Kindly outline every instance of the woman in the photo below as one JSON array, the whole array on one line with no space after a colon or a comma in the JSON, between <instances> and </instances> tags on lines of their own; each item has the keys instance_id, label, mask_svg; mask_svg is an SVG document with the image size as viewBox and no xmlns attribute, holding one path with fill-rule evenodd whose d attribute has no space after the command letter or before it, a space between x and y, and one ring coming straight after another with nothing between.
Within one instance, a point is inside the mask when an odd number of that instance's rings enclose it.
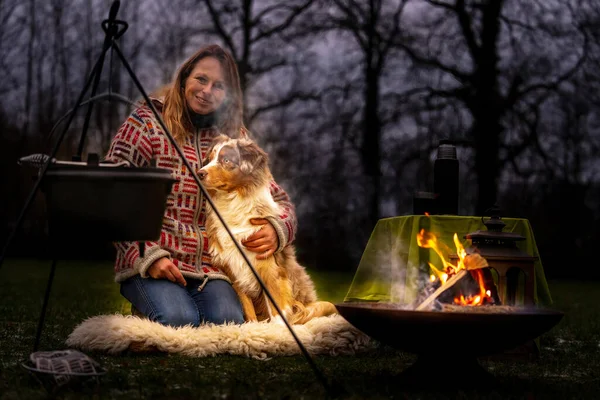
<instances>
[{"instance_id":1,"label":"woman","mask_svg":"<svg viewBox=\"0 0 600 400\"><path fill-rule=\"evenodd\" d=\"M170 169L177 180L168 197L160 239L156 242L146 242L144 256L140 257L137 243L127 242L117 243L117 256L115 265L116 279L121 285L121 294L131 302L133 307L152 320L169 326L198 325L205 322L218 323L233 322L241 324L244 320L241 306L228 278L221 270L211 265L205 228L206 210L206 199L148 106L144 105L134 111L121 127L113 140L106 158L114 162L125 160L139 167L148 166L154 158L158 167ZM232 57L217 45L210 45L198 51L181 66L171 87L167 90L164 100L153 100L165 123L192 166L197 170L203 166L212 139L221 133L234 137L248 134L242 123L242 98L237 67ZM294 208L285 192L273 182L271 188L272 197L289 212L279 218L251 220L253 224L263 225L261 229L241 244L265 258L282 249L293 240L296 229L296 222Z\"/></svg>"}]
</instances>

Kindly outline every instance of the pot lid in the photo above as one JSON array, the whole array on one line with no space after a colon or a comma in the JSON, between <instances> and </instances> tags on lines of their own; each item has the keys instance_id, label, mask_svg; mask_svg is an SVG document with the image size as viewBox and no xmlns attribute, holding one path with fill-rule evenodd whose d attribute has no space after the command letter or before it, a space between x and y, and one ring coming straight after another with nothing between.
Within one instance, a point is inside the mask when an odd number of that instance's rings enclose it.
<instances>
[{"instance_id":1,"label":"pot lid","mask_svg":"<svg viewBox=\"0 0 600 400\"><path fill-rule=\"evenodd\" d=\"M41 168L48 162L48 168L46 172L46 177L54 179L86 179L95 180L102 179L106 180L115 179L140 180L177 181L172 176L171 170L164 168L157 168L154 160L150 166L144 167L137 167L124 160L119 162L101 161L96 153L89 153L87 162L81 161L74 161L58 160L54 158L49 160L50 156L43 154L33 154L19 159L18 165L31 166L39 168L41 174Z\"/></svg>"}]
</instances>

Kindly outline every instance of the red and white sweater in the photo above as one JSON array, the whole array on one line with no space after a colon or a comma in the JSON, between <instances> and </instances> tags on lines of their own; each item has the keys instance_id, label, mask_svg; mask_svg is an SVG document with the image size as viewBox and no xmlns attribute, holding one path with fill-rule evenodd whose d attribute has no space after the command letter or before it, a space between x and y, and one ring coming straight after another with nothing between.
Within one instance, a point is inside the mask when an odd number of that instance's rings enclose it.
<instances>
[{"instance_id":1,"label":"red and white sweater","mask_svg":"<svg viewBox=\"0 0 600 400\"><path fill-rule=\"evenodd\" d=\"M205 229L207 202L192 175L187 169L148 106L142 106L133 112L123 124L112 141L106 160L116 162L125 160L135 166L142 167L150 167L151 160L155 158L157 167L171 170L173 176L176 180L168 197L160 239L156 242L146 242L144 258L140 256L137 242L116 242L117 254L115 265L115 281L120 282L137 274L148 278L147 271L153 262L163 257L169 257L185 277L201 279L228 279L221 270L211 265L208 240ZM269 218L279 237L279 251L293 241L297 227L295 210L286 192L273 181L270 189L273 199L284 209L284 214L276 218ZM199 170L203 165L212 141L220 132L214 127L197 130L195 134L187 136L181 147L187 159L193 168Z\"/></svg>"}]
</instances>

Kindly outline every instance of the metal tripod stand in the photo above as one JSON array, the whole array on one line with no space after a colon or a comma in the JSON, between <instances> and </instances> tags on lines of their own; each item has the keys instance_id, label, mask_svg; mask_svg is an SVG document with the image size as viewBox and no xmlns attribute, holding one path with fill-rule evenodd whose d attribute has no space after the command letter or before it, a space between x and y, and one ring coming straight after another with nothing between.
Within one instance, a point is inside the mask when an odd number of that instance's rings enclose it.
<instances>
[{"instance_id":1,"label":"metal tripod stand","mask_svg":"<svg viewBox=\"0 0 600 400\"><path fill-rule=\"evenodd\" d=\"M155 116L161 127L200 189L250 269L273 306L281 316L284 323L298 345L303 355L328 394L332 393L331 388L326 378L321 372L287 320L259 275L241 248L202 184L198 176L163 121L162 117L147 94L122 52L117 41L125 32L128 26L127 22L116 19L120 4L120 0L115 0L110 9L109 18L102 22L102 28L105 33L105 38L101 53L76 102L76 107L72 111L49 156L41 168L39 176L22 209L0 257L0 268L5 259L8 247L14 238L43 181L49 166L54 159L79 106L92 85L91 98L95 97L106 54L110 49L114 51L147 104ZM51 268L37 329L34 347L34 352L38 347L57 262L54 257ZM83 145L89 124L93 102L89 102L88 108L78 149L78 155L80 159L83 151Z\"/></svg>"}]
</instances>

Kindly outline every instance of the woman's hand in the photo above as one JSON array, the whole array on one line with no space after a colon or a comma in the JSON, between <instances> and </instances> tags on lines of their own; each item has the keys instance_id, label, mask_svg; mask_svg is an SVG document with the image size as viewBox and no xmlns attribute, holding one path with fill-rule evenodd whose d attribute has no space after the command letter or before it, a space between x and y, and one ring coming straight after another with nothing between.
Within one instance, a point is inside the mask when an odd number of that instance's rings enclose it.
<instances>
[{"instance_id":1,"label":"woman's hand","mask_svg":"<svg viewBox=\"0 0 600 400\"><path fill-rule=\"evenodd\" d=\"M277 250L279 243L277 234L274 227L270 224L268 220L263 218L254 218L249 221L254 225L262 225L261 229L256 232L243 241L242 244L249 250L253 252L260 253L256 258L261 260L270 257Z\"/></svg>"},{"instance_id":2,"label":"woman's hand","mask_svg":"<svg viewBox=\"0 0 600 400\"><path fill-rule=\"evenodd\" d=\"M155 279L167 279L175 283L178 283L184 286L188 285L180 271L169 258L164 257L157 260L149 267L147 271L148 275Z\"/></svg>"}]
</instances>

